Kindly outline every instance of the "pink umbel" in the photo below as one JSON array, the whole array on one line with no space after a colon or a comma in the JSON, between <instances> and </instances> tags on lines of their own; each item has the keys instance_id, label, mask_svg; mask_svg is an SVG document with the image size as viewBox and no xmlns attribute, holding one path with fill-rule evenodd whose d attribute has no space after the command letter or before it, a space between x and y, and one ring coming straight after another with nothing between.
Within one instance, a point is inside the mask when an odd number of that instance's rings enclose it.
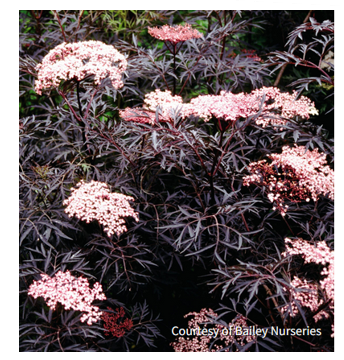
<instances>
[{"instance_id":1,"label":"pink umbel","mask_svg":"<svg viewBox=\"0 0 344 360\"><path fill-rule=\"evenodd\" d=\"M309 119L310 115L318 115L318 111L315 107L315 104L308 98L300 95L299 99L295 90L291 94L286 92L282 92L276 87L263 87L259 89L253 90L250 95L253 101L252 107L250 110L250 115L254 115L259 109L261 105L261 102L264 98L264 102L262 105L263 116L259 117L256 121L257 124L265 127L270 124L274 126L279 125L285 125L288 119L292 119L298 116L304 119Z\"/></svg>"},{"instance_id":2,"label":"pink umbel","mask_svg":"<svg viewBox=\"0 0 344 360\"><path fill-rule=\"evenodd\" d=\"M67 310L72 309L77 311L85 312L79 320L84 323L87 319L87 324L90 325L100 320L102 313L97 306L92 306L91 303L95 300L106 300L106 296L102 291L102 286L97 282L94 284L93 289L90 288L88 280L82 277L77 278L71 275L69 271L64 272L58 271L53 278L45 274L41 274L41 280L35 281L30 285L28 293L31 296L35 298L42 297L46 300L47 305L54 311L58 302Z\"/></svg>"},{"instance_id":3,"label":"pink umbel","mask_svg":"<svg viewBox=\"0 0 344 360\"><path fill-rule=\"evenodd\" d=\"M264 127L271 125L275 127L287 124L288 120L299 116L304 119L309 119L310 115L316 115L318 112L313 102L306 97L302 96L298 99L296 93L281 93L279 89L274 87L262 87L261 89L253 90L250 94L242 93L235 94L230 92L221 91L219 95L200 95L192 100L188 103L183 103L182 98L178 95L173 96L169 90L163 91L159 89L145 95L143 108L139 109L126 108L125 110L120 110L120 116L126 120L152 124L155 124L155 111L159 105L160 111L159 116L159 120L164 121L171 121L172 108L180 110L180 116L184 119L192 115L201 119L206 122L210 121L212 117L230 122L234 122L241 118L246 118L256 114L261 110L261 115L257 117L255 121L257 125Z\"/></svg>"},{"instance_id":4,"label":"pink umbel","mask_svg":"<svg viewBox=\"0 0 344 360\"><path fill-rule=\"evenodd\" d=\"M183 103L182 97L177 95L172 95L171 91L167 90L165 91L161 91L157 88L156 90L145 95L144 107L151 110L155 112L158 106L161 108L161 113L162 119L167 120L171 118L170 114L171 109L181 107Z\"/></svg>"},{"instance_id":5,"label":"pink umbel","mask_svg":"<svg viewBox=\"0 0 344 360\"><path fill-rule=\"evenodd\" d=\"M111 45L105 44L99 41L90 40L89 41L70 43L62 43L53 49L43 58L42 63L37 65L38 74L38 78L35 83L35 89L38 94L42 94L43 89L55 88L59 86L61 81L74 79L80 81L90 76L94 76L94 82L97 86L104 79L109 77L114 88L118 89L123 86L122 77L122 73L126 70L127 66L126 58Z\"/></svg>"},{"instance_id":6,"label":"pink umbel","mask_svg":"<svg viewBox=\"0 0 344 360\"><path fill-rule=\"evenodd\" d=\"M203 335L197 334L197 330L200 331L207 328L207 324L218 315L211 309L203 308L199 313L195 312L191 312L185 315L184 318L194 316L188 322L188 329L195 329L195 336L193 337L188 336L186 337L179 336L176 341L170 344L176 352L211 352L222 351L227 352L230 350L227 348L231 343L235 342L242 346L252 341L256 338L254 335L238 335L231 331L223 332L222 330L226 328L228 329L237 327L242 328L247 328L248 326L245 317L240 314L230 323L226 326L218 324L213 324L210 326L218 331L217 341L213 344L211 344L214 340L212 335ZM239 351L238 347L235 351Z\"/></svg>"},{"instance_id":7,"label":"pink umbel","mask_svg":"<svg viewBox=\"0 0 344 360\"><path fill-rule=\"evenodd\" d=\"M291 284L295 289L291 290L291 294L293 298L291 305L291 310L288 305L286 305L280 309L283 314L288 310L291 317L295 317L299 312L298 308L295 303L297 300L302 308L307 308L314 313L318 310L319 306L323 304L323 300L319 298L317 285L307 281L306 279L302 280L295 276L291 282ZM329 314L325 311L321 310L313 317L316 322L322 318L329 318Z\"/></svg>"},{"instance_id":8,"label":"pink umbel","mask_svg":"<svg viewBox=\"0 0 344 360\"><path fill-rule=\"evenodd\" d=\"M328 246L325 241L320 241L316 243L316 246L300 238L292 240L289 238L285 238L286 251L281 254L283 257L296 255L300 255L304 260L305 264L313 263L322 265L323 268L320 274L325 277L319 281L320 286L326 299L329 303L329 309L333 311L334 309L334 252ZM299 301L301 306L308 308L315 313L324 302L318 295L318 286L295 277L290 284L297 289L291 291L294 299ZM324 317L329 319L330 315L324 309L315 314L314 319L317 321ZM295 316L298 312L297 306L293 302L292 307L291 316ZM282 308L283 313L289 308L286 306ZM305 288L305 292L301 291Z\"/></svg>"},{"instance_id":9,"label":"pink umbel","mask_svg":"<svg viewBox=\"0 0 344 360\"><path fill-rule=\"evenodd\" d=\"M207 122L213 117L227 121L235 121L242 117L246 117L250 114L249 110L252 106L252 102L251 97L243 93L238 94L234 94L230 92L221 91L220 95L201 95L195 98L191 99L190 103L185 105L183 108L183 116L186 117L192 115L200 118Z\"/></svg>"},{"instance_id":10,"label":"pink umbel","mask_svg":"<svg viewBox=\"0 0 344 360\"><path fill-rule=\"evenodd\" d=\"M183 107L183 117L192 115L200 117L205 121L209 121L213 117L227 121L235 121L241 118L245 118L257 114L260 109L262 113L256 120L256 124L265 127L270 124L274 126L285 125L289 119L299 116L307 120L311 114L316 116L317 112L312 101L306 97L302 96L298 99L295 91L291 94L287 93L281 93L279 89L275 87L263 87L248 94L244 93L235 94L230 92L221 91L219 95L201 95L193 99Z\"/></svg>"},{"instance_id":11,"label":"pink umbel","mask_svg":"<svg viewBox=\"0 0 344 360\"><path fill-rule=\"evenodd\" d=\"M156 90L145 95L144 103L142 109L128 108L119 111L121 117L128 121L132 121L136 122L153 124L155 123L156 113L157 108L159 107L159 121L171 121L171 113L172 109L181 109L183 102L182 98L177 95L173 96L169 90L163 91L156 89Z\"/></svg>"},{"instance_id":12,"label":"pink umbel","mask_svg":"<svg viewBox=\"0 0 344 360\"><path fill-rule=\"evenodd\" d=\"M165 25L160 28L156 27L152 28L148 27L148 31L150 35L160 40L168 41L174 44L185 41L195 38L199 38L203 35L197 30L192 28L190 24L183 25L176 25L172 26L168 25Z\"/></svg>"},{"instance_id":13,"label":"pink umbel","mask_svg":"<svg viewBox=\"0 0 344 360\"><path fill-rule=\"evenodd\" d=\"M319 153L317 149L306 151L304 146L299 146L295 145L294 147L284 146L281 154L272 154L268 156L273 161L269 163L265 160L254 162L249 165L249 170L252 174L243 178L243 185L246 186L253 184L266 187L267 195L268 199L277 206L273 207L278 209L283 216L287 213L288 205L284 205L284 201L299 202L304 201L308 202L312 199L316 202L320 195L327 195L330 199L334 200L334 172L327 164L325 153Z\"/></svg>"},{"instance_id":14,"label":"pink umbel","mask_svg":"<svg viewBox=\"0 0 344 360\"><path fill-rule=\"evenodd\" d=\"M65 200L63 204L68 206L65 211L70 217L74 216L88 223L95 220L104 226L104 231L110 236L115 233L119 235L127 231L124 218L128 217L132 217L137 221L139 220L138 215L130 206L129 201L133 201L135 198L119 193L111 193L107 184L93 180L89 183L86 183L82 180L77 184L75 188L72 188L72 192L69 198Z\"/></svg>"}]
</instances>

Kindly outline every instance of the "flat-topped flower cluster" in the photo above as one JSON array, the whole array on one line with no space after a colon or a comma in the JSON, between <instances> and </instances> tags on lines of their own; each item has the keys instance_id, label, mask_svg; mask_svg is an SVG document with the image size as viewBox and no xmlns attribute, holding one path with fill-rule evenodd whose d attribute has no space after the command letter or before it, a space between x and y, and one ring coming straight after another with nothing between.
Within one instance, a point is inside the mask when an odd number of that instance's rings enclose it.
<instances>
[{"instance_id":1,"label":"flat-topped flower cluster","mask_svg":"<svg viewBox=\"0 0 344 360\"><path fill-rule=\"evenodd\" d=\"M64 272L60 271L52 277L46 274L41 274L41 280L32 282L29 288L28 294L35 298L42 297L46 300L47 305L54 311L58 302L63 305L66 310L72 309L78 311L85 312L79 320L84 323L87 319L87 324L90 325L100 320L102 313L97 306L92 306L91 303L95 300L106 300L106 296L102 291L102 286L97 282L94 284L93 289L90 288L88 280L82 277L77 278L71 275L69 271Z\"/></svg>"},{"instance_id":2,"label":"flat-topped flower cluster","mask_svg":"<svg viewBox=\"0 0 344 360\"><path fill-rule=\"evenodd\" d=\"M137 221L139 220L138 215L130 206L129 201L133 201L135 198L119 193L111 193L106 183L104 183L92 180L90 183L85 183L82 179L72 190L71 196L62 203L68 207L64 210L70 217L74 216L88 223L95 220L104 226L104 231L110 236L115 233L119 235L127 231L124 218L128 217L132 217Z\"/></svg>"},{"instance_id":3,"label":"flat-topped flower cluster","mask_svg":"<svg viewBox=\"0 0 344 360\"><path fill-rule=\"evenodd\" d=\"M97 86L104 79L109 77L114 88L118 89L123 86L122 77L122 73L126 70L127 66L126 58L111 45L104 44L102 41L89 41L70 43L63 43L51 50L43 59L41 63L37 65L38 74L38 78L35 83L35 90L38 94L42 94L42 89L48 89L59 86L62 80L69 80L73 79L80 81L90 76L94 76L94 82Z\"/></svg>"},{"instance_id":4,"label":"flat-topped flower cluster","mask_svg":"<svg viewBox=\"0 0 344 360\"><path fill-rule=\"evenodd\" d=\"M156 111L159 106L160 111L159 114L159 121L171 121L171 113L172 109L182 108L183 102L181 97L177 95L173 96L169 90L165 91L161 91L157 89L152 92L145 95L144 103L142 108L136 108L132 109L128 107L124 110L120 110L119 113L122 118L128 121L132 121L141 123L145 123L154 124L156 117Z\"/></svg>"},{"instance_id":5,"label":"flat-topped flower cluster","mask_svg":"<svg viewBox=\"0 0 344 360\"><path fill-rule=\"evenodd\" d=\"M227 352L229 351L228 346L233 343L237 344L241 347L255 339L255 335L238 335L227 331L224 334L222 331L226 326L215 323L214 328L219 329L217 342L211 344L212 336L208 335L196 336L192 338L179 336L177 340L170 344L174 349L175 352L211 352L222 351ZM218 316L212 309L203 308L199 313L195 312L191 312L185 315L184 318L192 316L192 318L188 322L188 329L194 329L205 328L210 321ZM240 314L228 324L227 328L235 327L246 328L249 326L248 325L245 317ZM239 351L238 347L235 351Z\"/></svg>"},{"instance_id":6,"label":"flat-topped flower cluster","mask_svg":"<svg viewBox=\"0 0 344 360\"><path fill-rule=\"evenodd\" d=\"M326 301L329 301L329 307L332 311L334 308L334 251L331 251L325 241L317 242L316 246L315 246L300 238L293 240L285 238L286 251L280 254L285 257L288 256L299 255L303 258L305 264L313 263L323 265L323 268L320 274L324 276L323 280L320 280L320 286L326 296ZM294 301L292 304L292 310L289 314L293 317L299 312L297 307L295 304L295 300L299 301L301 306L308 308L315 313L324 302L322 299L319 299L318 291L318 287L314 284L309 283L306 279L302 280L295 276L290 284L297 289L292 291ZM314 318L316 322L323 317L327 318L331 317L324 309L315 314ZM281 310L283 312L287 311L288 306L284 306ZM307 291L302 291L303 289Z\"/></svg>"},{"instance_id":7,"label":"flat-topped flower cluster","mask_svg":"<svg viewBox=\"0 0 344 360\"><path fill-rule=\"evenodd\" d=\"M287 119L293 118L298 115L303 118L308 119L314 108L314 103L309 99L303 96L296 100L296 93L291 94L287 93L281 93L279 89L275 87L264 87L254 90L250 94L243 93L234 94L230 92L221 91L220 95L201 95L191 100L183 109L183 115L186 116L194 115L208 121L213 117L222 119L228 121L234 121L254 115L261 109L262 115L256 119L256 123L265 127L269 124L276 125L283 125L287 123Z\"/></svg>"},{"instance_id":8,"label":"flat-topped flower cluster","mask_svg":"<svg viewBox=\"0 0 344 360\"><path fill-rule=\"evenodd\" d=\"M272 160L269 164L266 160L254 162L249 165L249 170L252 174L243 178L243 185L248 186L252 184L265 187L267 192L267 196L272 203L276 203L274 209L278 209L282 215L285 215L289 205L284 205L284 200L289 200L293 202L300 202L304 200L308 203L312 198L315 202L321 195L327 195L330 199L334 200L334 172L327 164L325 153L319 153L317 149L306 151L304 146L299 146L295 145L294 147L284 146L281 154L272 154L267 156Z\"/></svg>"},{"instance_id":9,"label":"flat-topped flower cluster","mask_svg":"<svg viewBox=\"0 0 344 360\"><path fill-rule=\"evenodd\" d=\"M160 40L168 41L174 44L192 39L193 38L199 38L203 35L197 30L192 28L190 24L183 25L176 25L172 26L168 25L165 25L160 28L156 27L152 28L148 27L148 31L150 35Z\"/></svg>"},{"instance_id":10,"label":"flat-topped flower cluster","mask_svg":"<svg viewBox=\"0 0 344 360\"><path fill-rule=\"evenodd\" d=\"M193 116L201 118L206 122L213 118L229 121L233 122L241 118L246 118L256 114L261 110L261 115L256 119L256 123L264 127L270 124L274 126L285 125L289 119L299 116L307 120L311 114L314 115L318 113L312 101L306 97L302 96L298 99L295 90L292 94L286 93L281 93L279 89L274 87L262 87L261 89L253 90L250 94L242 93L235 94L230 92L221 91L220 95L201 95L195 98L191 99L190 103L183 103L182 98L177 95L173 96L169 90L163 91L156 89L155 91L145 95L143 109L127 109L120 111L120 116L126 120L153 124L155 121L155 111L159 105L160 110L159 119L163 121L171 121L172 117L172 109L178 109L182 118Z\"/></svg>"},{"instance_id":11,"label":"flat-topped flower cluster","mask_svg":"<svg viewBox=\"0 0 344 360\"><path fill-rule=\"evenodd\" d=\"M289 311L288 313L291 317L295 317L299 312L299 310L296 304L297 300L301 307L309 309L313 313L317 314L313 317L316 322L323 318L329 318L329 315L326 311L322 310L317 313L316 313L318 309L323 303L323 299L319 299L318 288L317 284L310 282L305 279L302 280L295 276L294 277L290 284L296 289L291 290L291 294L293 299L290 306L286 305L280 309L283 314Z\"/></svg>"}]
</instances>

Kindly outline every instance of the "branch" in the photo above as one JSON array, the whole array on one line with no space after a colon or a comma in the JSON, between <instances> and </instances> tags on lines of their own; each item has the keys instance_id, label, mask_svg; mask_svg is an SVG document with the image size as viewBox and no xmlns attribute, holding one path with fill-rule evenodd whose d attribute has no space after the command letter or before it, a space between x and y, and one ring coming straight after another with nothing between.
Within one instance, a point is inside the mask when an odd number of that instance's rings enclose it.
<instances>
[{"instance_id":1,"label":"branch","mask_svg":"<svg viewBox=\"0 0 344 360\"><path fill-rule=\"evenodd\" d=\"M273 86L277 87L279 83L283 74L288 63L287 63L282 66L276 79ZM306 23L311 15L311 14L313 10L310 10L303 22L304 23Z\"/></svg>"}]
</instances>

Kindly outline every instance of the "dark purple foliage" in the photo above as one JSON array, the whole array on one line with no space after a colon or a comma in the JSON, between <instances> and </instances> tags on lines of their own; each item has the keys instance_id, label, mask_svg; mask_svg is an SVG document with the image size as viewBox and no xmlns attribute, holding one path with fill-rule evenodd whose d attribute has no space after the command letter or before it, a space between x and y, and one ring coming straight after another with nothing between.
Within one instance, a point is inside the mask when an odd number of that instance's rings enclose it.
<instances>
[{"instance_id":1,"label":"dark purple foliage","mask_svg":"<svg viewBox=\"0 0 344 360\"><path fill-rule=\"evenodd\" d=\"M264 338L256 338L244 346L234 342L220 351L333 351L333 311L330 300L319 284L324 278L320 264L307 263L299 256L283 256L286 238L301 238L314 245L323 240L334 250L334 202L327 196L320 196L317 201L288 201L288 211L282 216L267 197L265 187L243 185L243 178L249 175L249 163L267 159L269 154L281 153L284 146L302 146L325 154L329 166L334 169L333 112L325 118L325 113L333 104L334 66L328 55L334 51L334 24L331 20L310 18L302 24L303 12L294 14L296 25L287 11L274 13L288 26L278 46L263 30L271 26L272 11L20 11L20 251L20 351L30 352L39 351L174 351L169 344L177 339L171 333L172 326L182 324L186 313L212 307L217 314L209 323L224 326L241 314L250 326L288 328L322 328L320 336L280 336L272 334ZM283 118L278 111L266 113L264 107L273 104L274 100L259 99L259 110L250 116L228 121L213 115L208 122L195 115L183 117L181 108L175 107L170 113L170 120L162 117L163 105L153 110L142 107L145 95L157 89L181 96L185 104L200 95L220 95L222 90L238 94L274 84L273 71L279 70L285 64L290 64L283 81L315 102L319 114L318 119L295 116L279 127L257 125L258 116ZM74 78L62 80L58 87L36 94L37 66L49 52L59 44L91 40L103 41L125 55L128 65L123 75L123 87L114 89L108 77L95 86L93 75L80 80ZM81 313L59 305L52 311L41 297L35 299L27 294L30 286L43 273L51 276L62 270L101 284L107 300L94 302L102 311L107 312L106 320L116 336L105 329L103 320L91 325L80 322ZM140 220L125 216L126 232L109 235L98 221L87 222L66 215L64 203L80 180L106 183L112 193L120 193L134 198L130 203ZM315 313L294 301L291 281L295 277L317 284L322 305L316 312L324 311L330 316L315 322ZM186 23L201 32L203 36L175 44L158 40L148 34L148 27ZM120 118L119 111L128 108L152 121L136 122ZM289 315L293 303L299 309L296 316ZM119 26L117 20L121 20L126 32ZM326 97L326 103L317 102Z\"/></svg>"}]
</instances>

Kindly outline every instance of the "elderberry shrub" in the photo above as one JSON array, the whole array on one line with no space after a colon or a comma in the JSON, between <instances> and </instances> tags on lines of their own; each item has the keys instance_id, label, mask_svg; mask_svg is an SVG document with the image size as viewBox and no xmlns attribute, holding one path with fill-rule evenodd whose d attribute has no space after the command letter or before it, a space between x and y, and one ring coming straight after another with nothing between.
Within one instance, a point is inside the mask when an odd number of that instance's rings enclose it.
<instances>
[{"instance_id":1,"label":"elderberry shrub","mask_svg":"<svg viewBox=\"0 0 344 360\"><path fill-rule=\"evenodd\" d=\"M334 25L332 12L208 11L20 11L20 351L333 351L334 327L334 165L332 97L334 86ZM285 25L278 41L268 31L276 17Z\"/></svg>"}]
</instances>

